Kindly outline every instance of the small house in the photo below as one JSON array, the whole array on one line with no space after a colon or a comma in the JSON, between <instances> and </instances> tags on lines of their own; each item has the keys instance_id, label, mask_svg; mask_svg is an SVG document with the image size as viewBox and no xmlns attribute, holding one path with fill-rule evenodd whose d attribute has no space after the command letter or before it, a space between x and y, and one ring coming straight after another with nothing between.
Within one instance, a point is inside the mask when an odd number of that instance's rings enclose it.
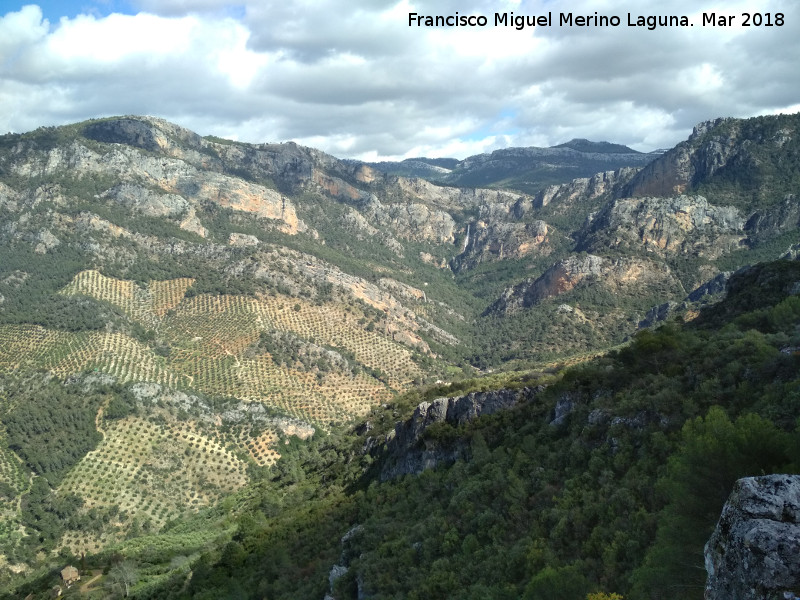
<instances>
[{"instance_id":1,"label":"small house","mask_svg":"<svg viewBox=\"0 0 800 600\"><path fill-rule=\"evenodd\" d=\"M69 587L75 582L80 580L79 571L74 567L70 565L61 570L61 576L65 586Z\"/></svg>"}]
</instances>

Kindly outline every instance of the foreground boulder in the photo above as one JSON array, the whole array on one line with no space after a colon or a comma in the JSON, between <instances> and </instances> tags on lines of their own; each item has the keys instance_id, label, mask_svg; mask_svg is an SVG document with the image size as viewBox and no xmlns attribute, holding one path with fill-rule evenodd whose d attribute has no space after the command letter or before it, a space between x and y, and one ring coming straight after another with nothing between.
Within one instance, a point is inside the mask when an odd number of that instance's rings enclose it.
<instances>
[{"instance_id":1,"label":"foreground boulder","mask_svg":"<svg viewBox=\"0 0 800 600\"><path fill-rule=\"evenodd\" d=\"M765 600L782 596L784 591L800 591L800 475L770 475L768 476L744 478L737 481L722 513L716 528L705 548L705 561L707 574L706 600Z\"/></svg>"}]
</instances>

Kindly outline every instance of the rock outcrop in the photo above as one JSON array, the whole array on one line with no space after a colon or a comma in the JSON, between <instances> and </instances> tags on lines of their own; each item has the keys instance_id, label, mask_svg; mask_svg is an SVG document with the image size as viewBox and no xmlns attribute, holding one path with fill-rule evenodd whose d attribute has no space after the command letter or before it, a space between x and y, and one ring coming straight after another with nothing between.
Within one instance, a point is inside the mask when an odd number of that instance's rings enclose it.
<instances>
[{"instance_id":1,"label":"rock outcrop","mask_svg":"<svg viewBox=\"0 0 800 600\"><path fill-rule=\"evenodd\" d=\"M690 320L697 316L700 307L721 300L726 292L726 284L733 272L722 272L691 291L682 302L670 301L652 307L638 324L639 329L652 327L668 319L677 313L681 313L684 320Z\"/></svg>"},{"instance_id":2,"label":"rock outcrop","mask_svg":"<svg viewBox=\"0 0 800 600\"><path fill-rule=\"evenodd\" d=\"M496 313L509 313L536 305L548 299L557 297L569 292L584 282L592 282L602 286L616 294L625 294L629 291L634 293L652 286L677 291L681 286L665 264L634 258L609 259L594 255L587 255L574 255L558 262L537 278L529 278L516 285L506 289L500 297L487 309L485 314Z\"/></svg>"},{"instance_id":3,"label":"rock outcrop","mask_svg":"<svg viewBox=\"0 0 800 600\"><path fill-rule=\"evenodd\" d=\"M574 179L571 183L548 186L536 195L533 200L533 206L538 208L553 204L559 204L563 206L567 206L577 201L593 200L606 194L615 192L621 188L622 184L626 183L638 172L638 168L632 167L624 167L615 171L607 171L598 173L591 177Z\"/></svg>"},{"instance_id":4,"label":"rock outcrop","mask_svg":"<svg viewBox=\"0 0 800 600\"><path fill-rule=\"evenodd\" d=\"M740 149L739 142L741 129L736 121L729 119L718 119L697 124L691 137L645 167L630 183L624 191L624 196L637 197L653 196L660 197L671 197L689 192L696 183L710 177L727 163L735 152ZM730 122L732 126L726 128L720 126Z\"/></svg>"},{"instance_id":5,"label":"rock outcrop","mask_svg":"<svg viewBox=\"0 0 800 600\"><path fill-rule=\"evenodd\" d=\"M348 573L352 559L354 558L353 542L361 536L364 530L363 525L355 525L343 535L340 541L342 546L342 550L338 562L332 566L328 576L329 588L323 600L338 600L334 594L334 589L336 581ZM356 597L360 600L366 597L362 585L361 577L356 576Z\"/></svg>"},{"instance_id":6,"label":"rock outcrop","mask_svg":"<svg viewBox=\"0 0 800 600\"><path fill-rule=\"evenodd\" d=\"M307 230L306 225L297 215L294 202L268 185L225 173L225 165L212 156L218 154L213 145L193 133L162 120L148 117L123 117L88 123L82 131L86 139L105 144L87 143L79 137L71 143L49 149L28 160L14 162L5 167L9 172L21 176L57 176L67 170L84 183L88 191L96 180L111 177L117 180L117 184L94 197L110 200L133 211L147 216L180 218L188 215L190 220L182 222L183 228L204 235L205 230L195 214L189 215L189 209L199 210L206 203L272 220L275 229L293 235ZM82 189L78 196L87 194Z\"/></svg>"},{"instance_id":7,"label":"rock outcrop","mask_svg":"<svg viewBox=\"0 0 800 600\"><path fill-rule=\"evenodd\" d=\"M547 245L548 227L544 221L538 220L530 223L497 222L491 224L484 221L479 221L468 228L463 252L452 261L453 270L457 272L468 267L473 267L480 263L508 259L516 259L535 254L548 255L552 249Z\"/></svg>"},{"instance_id":8,"label":"rock outcrop","mask_svg":"<svg viewBox=\"0 0 800 600\"><path fill-rule=\"evenodd\" d=\"M443 210L432 209L421 203L399 203L384 205L373 198L362 206L362 211L369 219L383 227L387 227L399 237L406 239L431 242L436 244L453 243L456 226L451 214Z\"/></svg>"},{"instance_id":9,"label":"rock outcrop","mask_svg":"<svg viewBox=\"0 0 800 600\"><path fill-rule=\"evenodd\" d=\"M800 200L795 194L789 194L779 203L753 213L748 219L745 225L745 230L751 240L758 240L773 236L777 233L784 233L791 230L796 230L800 224Z\"/></svg>"},{"instance_id":10,"label":"rock outcrop","mask_svg":"<svg viewBox=\"0 0 800 600\"><path fill-rule=\"evenodd\" d=\"M744 228L745 222L735 207L711 205L703 196L679 196L671 198L648 197L642 198L624 198L613 201L591 219L581 236L580 248L587 251L597 251L609 248L643 250L661 255L684 254L716 259L722 254L738 248L745 237Z\"/></svg>"},{"instance_id":11,"label":"rock outcrop","mask_svg":"<svg viewBox=\"0 0 800 600\"><path fill-rule=\"evenodd\" d=\"M446 423L454 427L471 421L483 415L487 415L510 408L521 402L530 401L545 388L540 386L535 388L524 388L520 390L503 389L489 392L473 392L460 397L438 398L430 402L420 403L409 420L396 425L395 430L387 436L387 457L381 472L381 480L385 481L406 474L416 474L439 465L453 462L463 456L466 448L464 443L440 444L434 439L426 438L425 433L428 428L437 423Z\"/></svg>"},{"instance_id":12,"label":"rock outcrop","mask_svg":"<svg viewBox=\"0 0 800 600\"><path fill-rule=\"evenodd\" d=\"M710 600L769 600L780 597L782 591L796 591L800 585L800 475L770 475L739 479L723 510L715 531L705 547L705 563L708 574L705 599Z\"/></svg>"}]
</instances>

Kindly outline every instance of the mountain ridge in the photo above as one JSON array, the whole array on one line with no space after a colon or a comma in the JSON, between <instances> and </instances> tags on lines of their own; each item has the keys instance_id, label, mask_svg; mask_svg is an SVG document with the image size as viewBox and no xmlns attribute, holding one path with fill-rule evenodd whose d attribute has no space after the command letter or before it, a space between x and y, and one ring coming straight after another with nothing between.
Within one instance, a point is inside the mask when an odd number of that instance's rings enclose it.
<instances>
[{"instance_id":1,"label":"mountain ridge","mask_svg":"<svg viewBox=\"0 0 800 600\"><path fill-rule=\"evenodd\" d=\"M641 153L625 146L608 142L597 142L576 138L567 142L546 148L534 147L518 147L504 148L462 159L438 159L416 158L395 162L368 163L371 167L388 174L420 177L443 185L462 186L501 187L534 194L544 187L580 177L590 177L598 172L645 165L657 157L660 153Z\"/></svg>"}]
</instances>

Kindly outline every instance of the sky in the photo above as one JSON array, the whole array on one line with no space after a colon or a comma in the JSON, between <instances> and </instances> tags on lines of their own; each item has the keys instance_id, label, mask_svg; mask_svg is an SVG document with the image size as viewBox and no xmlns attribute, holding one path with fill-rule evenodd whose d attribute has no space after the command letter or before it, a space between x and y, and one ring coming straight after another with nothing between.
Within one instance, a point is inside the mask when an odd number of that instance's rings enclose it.
<instances>
[{"instance_id":1,"label":"sky","mask_svg":"<svg viewBox=\"0 0 800 600\"><path fill-rule=\"evenodd\" d=\"M305 0L106 0L42 1L35 5L0 1L0 133L25 131L105 116L139 114L162 117L198 133L256 143L294 141L340 157L374 161L420 156L461 158L506 147L555 145L577 137L625 144L641 152L670 147L689 136L695 123L722 116L743 117L800 111L800 3L795 0L640 0L630 3L601 0ZM409 26L409 14L486 17L487 26ZM518 28L495 24L495 12L525 16L552 16L552 25ZM620 18L620 26L559 26L560 14ZM692 26L627 26L651 15L686 17ZM734 18L729 26L702 25L702 13ZM744 14L758 12L763 25L744 27Z\"/></svg>"}]
</instances>

